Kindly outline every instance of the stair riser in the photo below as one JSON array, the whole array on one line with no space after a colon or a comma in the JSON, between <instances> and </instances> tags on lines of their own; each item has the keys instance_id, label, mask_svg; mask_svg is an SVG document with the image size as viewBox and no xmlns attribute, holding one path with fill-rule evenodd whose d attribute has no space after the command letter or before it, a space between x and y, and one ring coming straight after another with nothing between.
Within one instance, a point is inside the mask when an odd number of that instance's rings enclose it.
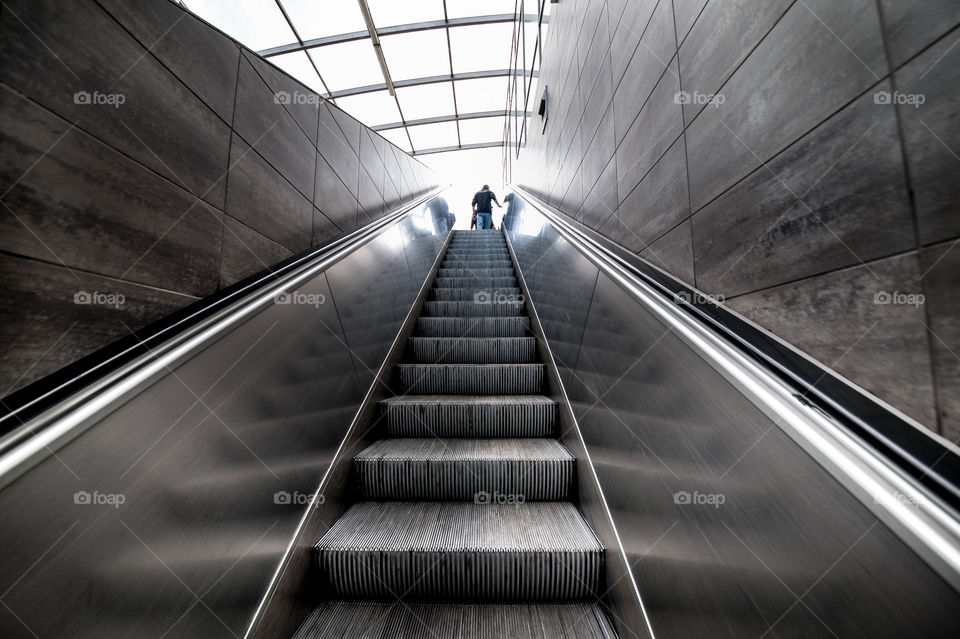
<instances>
[{"instance_id":1,"label":"stair riser","mask_svg":"<svg viewBox=\"0 0 960 639\"><path fill-rule=\"evenodd\" d=\"M556 405L539 403L511 404L448 403L444 402L409 405L381 404L380 410L390 437L548 437L555 434Z\"/></svg>"},{"instance_id":2,"label":"stair riser","mask_svg":"<svg viewBox=\"0 0 960 639\"><path fill-rule=\"evenodd\" d=\"M428 363L533 363L536 356L536 338L494 338L480 342L453 338L442 339L412 338L408 340L410 350L417 362Z\"/></svg>"},{"instance_id":3,"label":"stair riser","mask_svg":"<svg viewBox=\"0 0 960 639\"><path fill-rule=\"evenodd\" d=\"M430 337L520 337L528 335L530 331L529 317L469 318L427 318L421 317L417 319L416 326L418 335Z\"/></svg>"},{"instance_id":4,"label":"stair riser","mask_svg":"<svg viewBox=\"0 0 960 639\"><path fill-rule=\"evenodd\" d=\"M569 499L576 463L572 460L466 460L446 461L366 459L356 459L353 466L358 490L362 498L378 500L469 501L481 504L496 500L506 503L524 503L528 501L552 501Z\"/></svg>"},{"instance_id":5,"label":"stair riser","mask_svg":"<svg viewBox=\"0 0 960 639\"><path fill-rule=\"evenodd\" d=\"M444 269L451 268L468 268L472 269L483 268L512 268L513 265L511 261L504 259L457 259L448 257L441 263L440 267Z\"/></svg>"},{"instance_id":6,"label":"stair riser","mask_svg":"<svg viewBox=\"0 0 960 639\"><path fill-rule=\"evenodd\" d=\"M531 365L484 367L435 366L431 365L417 366L398 366L398 376L403 392L418 394L534 394L542 392L544 367L540 365Z\"/></svg>"},{"instance_id":7,"label":"stair riser","mask_svg":"<svg viewBox=\"0 0 960 639\"><path fill-rule=\"evenodd\" d=\"M318 549L317 560L321 574L330 576L328 584L337 597L353 597L394 600L401 595L406 599L492 601L549 601L594 599L598 596L603 559L602 551L569 551L533 552L520 550L493 552L464 551L408 552L365 550L340 550Z\"/></svg>"},{"instance_id":8,"label":"stair riser","mask_svg":"<svg viewBox=\"0 0 960 639\"><path fill-rule=\"evenodd\" d=\"M516 276L500 277L472 277L438 277L434 282L434 288L468 288L472 287L481 288L497 288L501 287L516 288L518 283Z\"/></svg>"},{"instance_id":9,"label":"stair riser","mask_svg":"<svg viewBox=\"0 0 960 639\"><path fill-rule=\"evenodd\" d=\"M466 277L485 278L514 277L515 272L512 266L505 268L487 268L479 267L455 268L439 268L438 273L438 277L445 278L462 278Z\"/></svg>"},{"instance_id":10,"label":"stair riser","mask_svg":"<svg viewBox=\"0 0 960 639\"><path fill-rule=\"evenodd\" d=\"M521 289L514 287L504 287L496 289L488 289L472 287L459 289L449 288L435 288L430 290L430 297L431 301L474 301L478 293L486 295L488 299L519 299L522 294Z\"/></svg>"},{"instance_id":11,"label":"stair riser","mask_svg":"<svg viewBox=\"0 0 960 639\"><path fill-rule=\"evenodd\" d=\"M491 301L486 303L470 301L448 302L426 301L423 308L422 317L500 317L521 316L525 314L525 309L523 301ZM493 299L488 295L481 293L482 299Z\"/></svg>"}]
</instances>

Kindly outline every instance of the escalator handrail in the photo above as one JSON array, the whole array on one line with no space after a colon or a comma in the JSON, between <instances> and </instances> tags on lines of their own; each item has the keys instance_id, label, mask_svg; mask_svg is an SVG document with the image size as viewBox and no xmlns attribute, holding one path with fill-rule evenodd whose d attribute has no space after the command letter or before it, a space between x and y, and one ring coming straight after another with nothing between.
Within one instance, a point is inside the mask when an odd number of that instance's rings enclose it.
<instances>
[{"instance_id":1,"label":"escalator handrail","mask_svg":"<svg viewBox=\"0 0 960 639\"><path fill-rule=\"evenodd\" d=\"M395 208L385 215L325 245L289 259L274 269L260 273L188 307L171 322L160 322L119 341L81 360L82 370L58 380L53 387L44 387L14 404L9 397L3 400L4 412L0 419L0 486L7 484L58 446L81 433L120 398L151 382L178 362L197 352L250 315L273 303L279 293L290 291L347 256L410 214L443 190L439 187Z\"/></svg>"},{"instance_id":2,"label":"escalator handrail","mask_svg":"<svg viewBox=\"0 0 960 639\"><path fill-rule=\"evenodd\" d=\"M706 361L732 383L790 437L800 445L955 588L960 589L960 516L948 501L928 484L919 480L894 459L872 446L834 415L799 394L794 385L753 353L747 353L741 341L735 341L718 329L716 322L708 322L675 293L569 222L560 214L521 187L510 185L514 192L550 222L557 233L686 342ZM683 291L697 292L684 286Z\"/></svg>"}]
</instances>

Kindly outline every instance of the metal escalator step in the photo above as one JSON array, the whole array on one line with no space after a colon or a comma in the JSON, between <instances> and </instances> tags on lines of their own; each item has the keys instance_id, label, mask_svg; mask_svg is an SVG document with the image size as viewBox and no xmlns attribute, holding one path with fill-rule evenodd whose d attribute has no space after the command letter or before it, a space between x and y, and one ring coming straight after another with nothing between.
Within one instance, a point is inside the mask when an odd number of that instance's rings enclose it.
<instances>
[{"instance_id":1,"label":"metal escalator step","mask_svg":"<svg viewBox=\"0 0 960 639\"><path fill-rule=\"evenodd\" d=\"M458 246L449 247L446 253L447 256L493 256L504 259L510 259L510 254L505 245L502 248L497 246L482 247Z\"/></svg>"},{"instance_id":2,"label":"metal escalator step","mask_svg":"<svg viewBox=\"0 0 960 639\"><path fill-rule=\"evenodd\" d=\"M317 639L335 637L346 639L422 639L455 637L459 639L495 639L505 637L513 639L616 639L617 635L599 605L587 603L496 604L444 604L424 603L333 601L324 603L312 611L293 639Z\"/></svg>"},{"instance_id":3,"label":"metal escalator step","mask_svg":"<svg viewBox=\"0 0 960 639\"><path fill-rule=\"evenodd\" d=\"M403 392L422 394L536 394L542 391L545 368L545 364L397 364L396 370Z\"/></svg>"},{"instance_id":4,"label":"metal escalator step","mask_svg":"<svg viewBox=\"0 0 960 639\"><path fill-rule=\"evenodd\" d=\"M505 268L468 267L448 268L438 268L438 277L446 278L469 277L485 277L489 278L506 277L512 277L516 275L512 265Z\"/></svg>"},{"instance_id":5,"label":"metal escalator step","mask_svg":"<svg viewBox=\"0 0 960 639\"><path fill-rule=\"evenodd\" d=\"M316 559L322 578L338 597L396 598L399 592L409 599L492 601L558 601L598 597L604 550L578 510L570 502L531 502L518 505L478 504L455 502L359 502L346 511L317 544Z\"/></svg>"},{"instance_id":6,"label":"metal escalator step","mask_svg":"<svg viewBox=\"0 0 960 639\"><path fill-rule=\"evenodd\" d=\"M518 396L496 395L474 396L429 396L408 395L380 401L379 409L389 437L548 437L554 433L557 403L545 396Z\"/></svg>"},{"instance_id":7,"label":"metal escalator step","mask_svg":"<svg viewBox=\"0 0 960 639\"><path fill-rule=\"evenodd\" d=\"M358 490L363 499L432 501L437 500L472 501L476 503L519 503L568 499L575 472L575 458L559 441L547 438L509 438L505 439L431 438L380 439L354 457L353 468Z\"/></svg>"},{"instance_id":8,"label":"metal escalator step","mask_svg":"<svg viewBox=\"0 0 960 639\"><path fill-rule=\"evenodd\" d=\"M475 301L479 293L489 299L501 300L520 299L522 295L522 291L517 287L501 287L492 289L479 287L467 287L463 288L434 288L430 290L430 299L434 301Z\"/></svg>"},{"instance_id":9,"label":"metal escalator step","mask_svg":"<svg viewBox=\"0 0 960 639\"><path fill-rule=\"evenodd\" d=\"M513 263L508 259L496 259L476 257L464 258L447 256L441 263L440 268L468 268L472 269L481 268L513 268Z\"/></svg>"},{"instance_id":10,"label":"metal escalator step","mask_svg":"<svg viewBox=\"0 0 960 639\"><path fill-rule=\"evenodd\" d=\"M485 292L481 292L475 300L465 301L425 301L421 316L426 317L485 317L518 316L526 314L523 300L502 300L496 299Z\"/></svg>"},{"instance_id":11,"label":"metal escalator step","mask_svg":"<svg viewBox=\"0 0 960 639\"><path fill-rule=\"evenodd\" d=\"M407 342L416 361L422 363L533 363L536 356L536 337L471 338L432 337L410 337Z\"/></svg>"},{"instance_id":12,"label":"metal escalator step","mask_svg":"<svg viewBox=\"0 0 960 639\"><path fill-rule=\"evenodd\" d=\"M530 335L530 322L529 317L522 317L419 317L416 321L417 334L421 336L440 337L514 337Z\"/></svg>"},{"instance_id":13,"label":"metal escalator step","mask_svg":"<svg viewBox=\"0 0 960 639\"><path fill-rule=\"evenodd\" d=\"M455 277L437 277L434 282L434 288L455 288L478 287L492 288L503 287L517 287L518 282L515 275L503 277L483 277L477 276Z\"/></svg>"}]
</instances>

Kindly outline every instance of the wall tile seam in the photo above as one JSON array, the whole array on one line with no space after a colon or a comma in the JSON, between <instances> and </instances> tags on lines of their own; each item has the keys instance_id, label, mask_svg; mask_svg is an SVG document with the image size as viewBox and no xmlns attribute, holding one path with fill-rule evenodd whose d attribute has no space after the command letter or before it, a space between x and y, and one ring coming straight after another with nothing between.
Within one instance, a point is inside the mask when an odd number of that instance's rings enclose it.
<instances>
[{"instance_id":1,"label":"wall tile seam","mask_svg":"<svg viewBox=\"0 0 960 639\"><path fill-rule=\"evenodd\" d=\"M232 155L233 143L234 123L236 119L237 101L237 96L239 92L239 76L243 58L242 54L238 54L238 57L235 74L234 91L234 97L231 112L231 121L228 125L231 132L228 142L227 161L227 167L226 174L223 179L225 180L224 191L224 209L227 209L227 196L229 192L229 183L230 163ZM220 237L217 256L217 291L224 289L223 275L224 271L224 246L225 222L221 222Z\"/></svg>"},{"instance_id":2,"label":"wall tile seam","mask_svg":"<svg viewBox=\"0 0 960 639\"><path fill-rule=\"evenodd\" d=\"M308 196L297 186L293 183L287 175L281 171L252 144L242 135L237 130L231 131L238 136L247 146L250 152L254 153L271 169L278 175L298 194L312 204L316 204L313 200L315 193L312 193ZM228 160L228 168L227 173L232 172L235 167L240 163L247 154L246 154L235 163ZM314 147L314 160L313 171L315 182L316 166L316 150ZM265 135L262 135L258 143L264 140Z\"/></svg>"},{"instance_id":3,"label":"wall tile seam","mask_svg":"<svg viewBox=\"0 0 960 639\"><path fill-rule=\"evenodd\" d=\"M627 58L622 72L619 78L613 78L613 86L612 95L615 95L620 86L633 59L639 49L644 37L653 21L653 19L661 2L671 1L673 0L659 0L652 11L640 35L637 40L633 50ZM677 56L678 52L676 47L671 56L671 60L667 62L665 66L669 67L672 58ZM615 30L611 35L611 48L613 44L613 39L616 34ZM616 30L619 30L619 22ZM662 78L662 72L658 79ZM611 78L613 73L611 68ZM622 15L620 21L622 23Z\"/></svg>"},{"instance_id":4,"label":"wall tile seam","mask_svg":"<svg viewBox=\"0 0 960 639\"><path fill-rule=\"evenodd\" d=\"M676 14L675 3L674 6L674 27L675 39L677 42L678 51L689 36L712 0L707 0L702 7L686 32L682 40L679 37L676 26Z\"/></svg>"},{"instance_id":5,"label":"wall tile seam","mask_svg":"<svg viewBox=\"0 0 960 639\"><path fill-rule=\"evenodd\" d=\"M919 262L920 251L909 249L909 250L890 253L854 263L805 275L801 277L785 280L759 288L748 290L724 297L725 300L734 300L748 295L752 295L790 286L831 275L834 275L869 267L884 261L915 256Z\"/></svg>"},{"instance_id":6,"label":"wall tile seam","mask_svg":"<svg viewBox=\"0 0 960 639\"><path fill-rule=\"evenodd\" d=\"M143 56L148 55L174 78L219 120L228 126L231 126L207 101L198 94L176 73L161 60L154 52L157 43L146 45L122 22L97 0L92 1L139 46L143 49ZM237 58L242 58L241 51L246 47L217 29L217 32L230 40L237 50ZM200 18L191 12L187 12L191 17ZM210 25L201 19L202 24L206 26ZM238 76L235 80L235 90L238 82Z\"/></svg>"},{"instance_id":7,"label":"wall tile seam","mask_svg":"<svg viewBox=\"0 0 960 639\"><path fill-rule=\"evenodd\" d=\"M689 151L687 143L686 129L687 125L685 112L681 104L681 121L684 131L681 135L683 142L684 155L683 160L684 175L687 189L687 209L689 224L690 258L690 264L694 288L697 288L697 264L694 239L693 221L694 209L693 211L692 189L689 166ZM682 94L684 90L679 54L682 42L677 29L676 4L672 3L677 60L678 86ZM683 42L690 33L711 0L706 0L694 20L684 35Z\"/></svg>"},{"instance_id":8,"label":"wall tile seam","mask_svg":"<svg viewBox=\"0 0 960 639\"><path fill-rule=\"evenodd\" d=\"M209 293L202 295L166 288L102 273L92 270L79 267L67 266L60 262L34 256L26 255L0 248L0 256L5 256L12 259L33 263L40 263L69 273L73 272L119 283L138 288L179 296L194 301L202 299L206 295L212 294L218 291L219 287Z\"/></svg>"}]
</instances>

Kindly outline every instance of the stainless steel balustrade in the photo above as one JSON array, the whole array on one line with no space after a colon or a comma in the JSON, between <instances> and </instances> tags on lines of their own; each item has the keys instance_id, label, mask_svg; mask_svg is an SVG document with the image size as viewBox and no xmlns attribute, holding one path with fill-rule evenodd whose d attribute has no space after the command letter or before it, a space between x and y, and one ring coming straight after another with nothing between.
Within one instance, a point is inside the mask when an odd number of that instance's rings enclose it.
<instances>
[{"instance_id":1,"label":"stainless steel balustrade","mask_svg":"<svg viewBox=\"0 0 960 639\"><path fill-rule=\"evenodd\" d=\"M256 284L242 299L188 329L21 426L0 441L0 544L5 551L0 559L0 635L5 637L58 636L240 636L247 630L317 487L446 239L431 216L430 194L347 236L295 266L278 281Z\"/></svg>"},{"instance_id":2,"label":"stainless steel balustrade","mask_svg":"<svg viewBox=\"0 0 960 639\"><path fill-rule=\"evenodd\" d=\"M645 616L655 637L716 636L956 636L960 623L955 611L960 603L960 525L955 511L825 414L798 399L797 391L717 335L644 280L628 263L521 188L508 234L568 396L603 495L590 520L608 516L613 526L602 542L621 553L628 570L609 579L637 582L637 602L616 601L613 618L621 637L630 630L624 620Z\"/></svg>"}]
</instances>

